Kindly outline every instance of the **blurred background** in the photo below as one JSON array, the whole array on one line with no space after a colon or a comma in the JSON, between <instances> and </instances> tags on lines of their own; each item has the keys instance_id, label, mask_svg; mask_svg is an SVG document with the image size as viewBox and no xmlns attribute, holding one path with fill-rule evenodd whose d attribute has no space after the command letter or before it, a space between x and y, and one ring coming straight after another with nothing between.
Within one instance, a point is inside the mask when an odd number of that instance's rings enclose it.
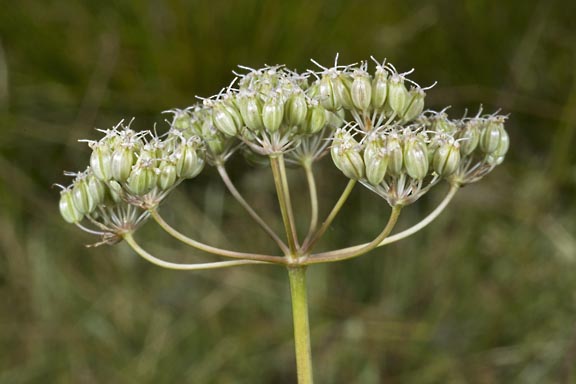
<instances>
[{"instance_id":1,"label":"blurred background","mask_svg":"<svg viewBox=\"0 0 576 384\"><path fill-rule=\"evenodd\" d=\"M59 194L53 183L69 183L61 171L83 169L88 162L89 148L76 140L100 137L94 128L108 128L122 119L135 117L134 129L166 128L164 110L194 104L196 95L211 96L230 81L237 63L253 67L281 63L301 71L311 67L310 57L329 65L338 51L342 63L385 56L401 71L417 68L412 78L423 85L439 82L428 94L428 107L439 109L452 104L451 115L459 118L465 109L508 112L512 146L505 163L479 183L465 187L438 221L411 238L353 260L309 269L312 338L317 382L322 383L576 383L576 20L576 3L568 0L455 1L375 0L274 1L92 0L3 0L0 17L0 383L295 383L291 317L287 277L282 268L254 266L203 272L175 272L160 269L136 257L126 245L85 248L96 240L63 221L56 210ZM170 196L163 211L168 221L202 241L241 250L274 251L272 244L229 195L211 169ZM385 202L359 187L321 245L326 249L367 241L380 231L388 210ZM280 228L268 169L250 170L240 156L229 163L233 180L264 217ZM182 247L149 222L137 235L147 249L169 260L204 260L206 256ZM328 211L347 181L325 161L318 171L322 213ZM429 212L447 191L441 185L404 212L399 228L407 227ZM290 171L295 196L306 194L301 173ZM306 201L296 200L297 207L306 210Z\"/></svg>"}]
</instances>

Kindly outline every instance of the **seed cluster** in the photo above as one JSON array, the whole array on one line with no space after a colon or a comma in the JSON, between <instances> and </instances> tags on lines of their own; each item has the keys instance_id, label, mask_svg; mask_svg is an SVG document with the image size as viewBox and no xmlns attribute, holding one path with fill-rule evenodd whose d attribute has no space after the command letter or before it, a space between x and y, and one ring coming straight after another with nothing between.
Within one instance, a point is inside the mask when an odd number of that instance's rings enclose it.
<instances>
[{"instance_id":1,"label":"seed cluster","mask_svg":"<svg viewBox=\"0 0 576 384\"><path fill-rule=\"evenodd\" d=\"M391 206L411 204L442 179L452 183L465 184L477 181L502 162L509 146L509 138L504 126L506 117L496 114L450 119L444 111L436 112L425 109L426 89L407 78L410 72L400 74L391 64L374 61L372 72L368 61L346 66L336 64L329 68L316 64L320 69L298 73L281 66L269 66L259 69L240 67L247 73L238 74L232 83L218 94L184 110L177 109L170 111L173 115L168 132L160 136L150 131L137 132L121 124L105 132L101 140L88 142L91 149L90 165L85 171L74 174L73 184L61 190L60 211L65 220L91 232L103 235L105 242L111 243L128 231L132 231L148 217L147 210L156 207L181 180L195 177L206 164L221 166L236 152L242 153L250 162L268 163L268 157L283 155L290 163L301 164L316 161L329 151L336 167L347 177L356 180L385 199ZM96 229L80 224L84 219Z\"/></svg>"}]
</instances>

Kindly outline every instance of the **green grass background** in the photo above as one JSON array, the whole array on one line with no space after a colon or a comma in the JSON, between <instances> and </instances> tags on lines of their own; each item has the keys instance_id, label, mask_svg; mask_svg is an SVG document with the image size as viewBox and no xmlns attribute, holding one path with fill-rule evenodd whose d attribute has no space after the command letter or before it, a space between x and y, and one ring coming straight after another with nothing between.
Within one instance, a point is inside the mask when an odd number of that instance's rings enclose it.
<instances>
[{"instance_id":1,"label":"green grass background","mask_svg":"<svg viewBox=\"0 0 576 384\"><path fill-rule=\"evenodd\" d=\"M413 78L424 85L440 82L427 96L430 108L452 105L451 113L458 117L465 109L510 112L511 149L505 163L479 183L465 187L438 221L413 237L349 262L311 268L309 275L314 364L318 383L576 383L576 136L576 6L573 1L405 0L314 1L54 0L2 0L0 14L0 383L294 383L295 373L287 277L281 268L255 266L236 269L186 273L161 270L136 257L126 246L84 248L94 239L62 221L57 211L58 191L50 185L67 182L60 172L84 168L90 152L78 139L99 137L94 127L107 128L123 118L136 117L134 127L145 130L163 122L162 110L194 104L194 95L210 96L230 81L236 64L252 66L281 63L300 70L310 67L309 57L328 65L339 51L342 63L384 56L401 70L416 68ZM245 250L273 251L270 242L229 196L211 169L173 194L163 207L166 217L185 232L210 243ZM326 249L370 240L386 221L387 204L359 187L321 245ZM262 214L280 228L271 179L266 169L250 170L240 157L230 161L232 178ZM203 260L207 258L177 244L150 222L137 235L149 250L170 260ZM318 171L322 213L327 211L346 182L326 161ZM400 227L416 222L442 198L444 185L404 211ZM301 174L292 170L293 194L305 196ZM297 208L306 210L306 201L296 200Z\"/></svg>"}]
</instances>

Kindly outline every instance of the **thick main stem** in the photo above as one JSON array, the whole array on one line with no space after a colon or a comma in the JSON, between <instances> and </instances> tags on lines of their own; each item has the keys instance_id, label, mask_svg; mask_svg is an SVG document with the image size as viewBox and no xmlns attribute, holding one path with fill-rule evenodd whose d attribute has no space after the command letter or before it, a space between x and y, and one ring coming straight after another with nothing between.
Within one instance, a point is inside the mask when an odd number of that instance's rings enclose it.
<instances>
[{"instance_id":1,"label":"thick main stem","mask_svg":"<svg viewBox=\"0 0 576 384\"><path fill-rule=\"evenodd\" d=\"M312 364L310 334L306 282L305 278L306 266L289 267L288 269L290 284L292 307L294 331L294 336L296 357L298 384L313 384L313 369Z\"/></svg>"}]
</instances>

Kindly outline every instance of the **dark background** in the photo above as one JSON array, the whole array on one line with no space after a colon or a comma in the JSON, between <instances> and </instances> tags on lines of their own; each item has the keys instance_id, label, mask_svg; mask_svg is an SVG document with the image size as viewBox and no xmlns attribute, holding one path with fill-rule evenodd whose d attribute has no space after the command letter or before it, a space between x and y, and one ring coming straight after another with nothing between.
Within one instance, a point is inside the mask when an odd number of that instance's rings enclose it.
<instances>
[{"instance_id":1,"label":"dark background","mask_svg":"<svg viewBox=\"0 0 576 384\"><path fill-rule=\"evenodd\" d=\"M505 163L479 183L465 187L438 221L411 238L348 262L310 268L311 335L318 383L572 383L576 381L576 166L574 153L576 121L576 3L572 1L475 0L422 2L401 0L327 1L179 1L3 0L0 5L0 383L293 383L295 376L287 278L281 268L255 266L204 272L176 272L159 269L136 257L124 244L112 247L84 248L96 240L61 220L57 210L58 192L51 184L68 182L61 171L84 169L90 152L78 139L99 137L94 128L108 128L123 118L136 118L133 128L164 127L162 110L194 104L196 95L209 96L228 83L237 64L252 66L281 63L300 70L311 68L310 57L328 65L339 51L342 63L384 56L402 71L417 68L412 78L424 85L439 81L428 97L428 107L439 109L449 104L454 118L481 105L490 113L500 108L511 116L507 125L512 144ZM270 251L274 247L227 193L212 169L171 195L164 207L165 216L183 231L209 243L244 250ZM322 244L326 249L371 240L385 222L388 206L369 192L358 188ZM267 169L250 170L240 157L230 162L232 178L267 219L280 226ZM201 260L149 223L137 235L149 250L169 260ZM322 213L327 211L346 182L326 160L318 172ZM446 191L443 185L406 210L399 226L406 227L430 211ZM292 171L293 194L305 195L301 173ZM296 206L305 210L307 202L298 200Z\"/></svg>"}]
</instances>

